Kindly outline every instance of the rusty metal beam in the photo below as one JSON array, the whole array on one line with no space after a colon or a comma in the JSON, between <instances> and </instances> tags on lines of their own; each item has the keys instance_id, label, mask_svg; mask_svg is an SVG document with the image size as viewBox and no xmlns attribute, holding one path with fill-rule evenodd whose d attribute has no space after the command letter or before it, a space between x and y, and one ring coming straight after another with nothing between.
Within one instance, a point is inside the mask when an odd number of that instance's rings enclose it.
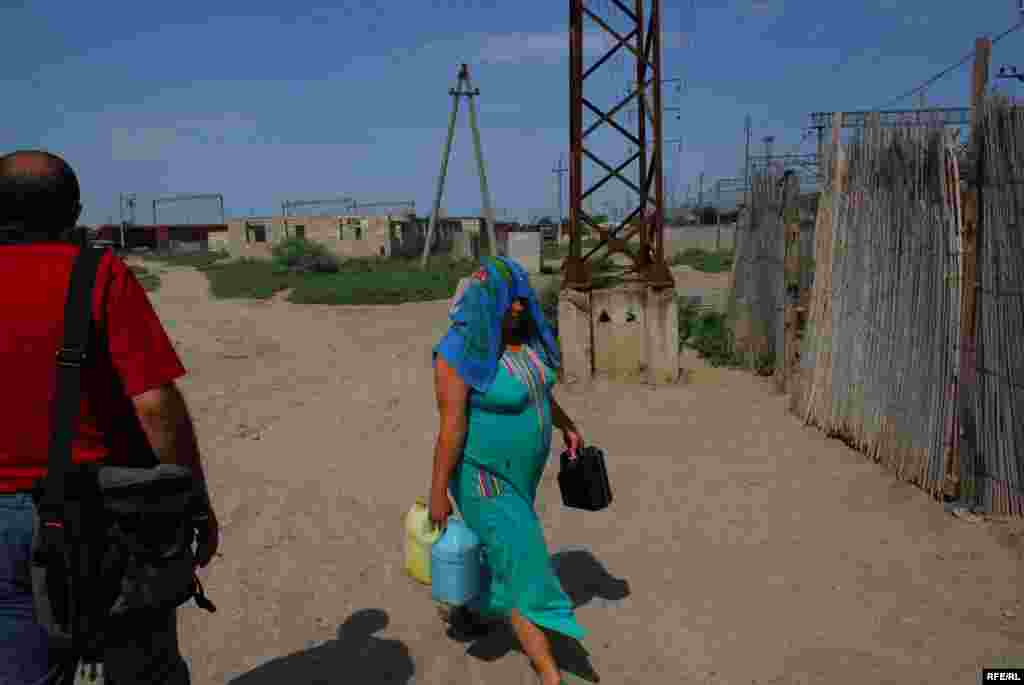
<instances>
[{"instance_id":1,"label":"rusty metal beam","mask_svg":"<svg viewBox=\"0 0 1024 685\"><path fill-rule=\"evenodd\" d=\"M628 103L628 99L606 114L584 97L583 104L599 117L600 121L596 122L583 133L584 139L591 133L605 123L610 125L627 138L636 146L639 146L639 139L632 134L617 123L611 118L621 107Z\"/></svg>"},{"instance_id":2,"label":"rusty metal beam","mask_svg":"<svg viewBox=\"0 0 1024 685\"><path fill-rule=\"evenodd\" d=\"M639 53L634 46L630 45L627 41L634 34L631 32L624 37L608 25L601 17L584 7L583 12L586 16L596 23L604 30L616 39L616 41L621 41L621 45L625 47L633 53L634 57L639 58Z\"/></svg>"},{"instance_id":3,"label":"rusty metal beam","mask_svg":"<svg viewBox=\"0 0 1024 685\"><path fill-rule=\"evenodd\" d=\"M611 58L624 45L628 45L628 41L636 35L636 29L625 36L619 37L617 33L613 32L609 29L606 29L616 37L616 44L593 64L587 70L583 75L584 80Z\"/></svg>"},{"instance_id":4,"label":"rusty metal beam","mask_svg":"<svg viewBox=\"0 0 1024 685\"><path fill-rule=\"evenodd\" d=\"M631 9L623 0L610 0L625 16L630 26L617 29L585 0L569 0L570 20L570 115L569 214L570 246L564 269L565 273L564 287L586 291L591 287L589 265L600 252L630 254L642 280L655 287L673 286L671 273L664 261L664 202L661 45L661 0L630 0ZM634 194L637 204L624 220L601 238L597 245L583 254L582 236L585 225L599 229L594 220L583 211L583 201L605 186L615 178ZM604 67L612 56L624 48L635 58L635 65L625 99L606 110L585 95L586 79ZM620 164L605 161L584 146L584 139L606 124L634 146L634 153ZM583 24L585 17L613 38L614 45L585 71L583 65ZM613 120L620 110L635 102L638 115L628 128ZM585 156L606 173L591 183L583 180L583 160ZM584 130L583 120L584 109L590 110L598 119ZM637 161L637 179L631 180L622 171Z\"/></svg>"},{"instance_id":5,"label":"rusty metal beam","mask_svg":"<svg viewBox=\"0 0 1024 685\"><path fill-rule=\"evenodd\" d=\"M624 184L639 195L641 191L639 187L621 175L619 172L638 158L640 155L639 151L635 153L625 161L618 168L613 169L585 148L581 148L582 153L593 162L603 168L608 174L583 194L581 199L585 199L591 194L602 187L606 182L612 178L617 178Z\"/></svg>"}]
</instances>

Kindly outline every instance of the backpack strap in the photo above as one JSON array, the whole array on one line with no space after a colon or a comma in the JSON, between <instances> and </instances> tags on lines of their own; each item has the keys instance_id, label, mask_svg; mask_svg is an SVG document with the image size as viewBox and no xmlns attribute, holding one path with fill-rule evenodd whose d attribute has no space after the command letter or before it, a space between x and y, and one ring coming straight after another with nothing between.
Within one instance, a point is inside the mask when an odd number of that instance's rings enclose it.
<instances>
[{"instance_id":1,"label":"backpack strap","mask_svg":"<svg viewBox=\"0 0 1024 685\"><path fill-rule=\"evenodd\" d=\"M45 478L45 491L38 507L41 524L46 528L63 528L65 480L72 463L72 440L77 428L76 421L80 409L81 370L87 358L92 308L92 299L98 268L105 250L83 245L74 263L65 305L63 342L57 353L56 391L51 412L51 436L48 455L48 471Z\"/></svg>"}]
</instances>

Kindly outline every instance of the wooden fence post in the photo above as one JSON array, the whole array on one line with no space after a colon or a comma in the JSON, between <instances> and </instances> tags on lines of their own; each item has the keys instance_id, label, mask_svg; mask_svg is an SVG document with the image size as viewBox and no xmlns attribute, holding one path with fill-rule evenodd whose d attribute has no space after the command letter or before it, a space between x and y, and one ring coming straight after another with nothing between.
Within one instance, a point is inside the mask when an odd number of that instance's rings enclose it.
<instances>
[{"instance_id":1,"label":"wooden fence post","mask_svg":"<svg viewBox=\"0 0 1024 685\"><path fill-rule=\"evenodd\" d=\"M778 385L780 391L784 393L793 391L794 374L799 356L797 311L800 285L800 221L799 198L799 179L794 175L786 179L782 228L784 235L784 280L785 288L784 311L784 342L782 372Z\"/></svg>"},{"instance_id":2,"label":"wooden fence post","mask_svg":"<svg viewBox=\"0 0 1024 685\"><path fill-rule=\"evenodd\" d=\"M975 387L976 343L975 339L978 273L977 252L977 232L980 210L978 202L980 131L980 111L988 79L992 41L988 38L977 38L975 44L975 58L971 84L971 104L968 149L967 188L963 198L963 220L961 238L961 305L958 395L958 406L973 414L972 398ZM963 454L964 445L958 434L950 462L947 466L944 490L947 495L960 496L960 461ZM964 428L963 413L960 413L957 425ZM968 425L972 426L976 423L969 420ZM973 441L973 436L967 436L968 440ZM972 483L971 488L979 484Z\"/></svg>"}]
</instances>

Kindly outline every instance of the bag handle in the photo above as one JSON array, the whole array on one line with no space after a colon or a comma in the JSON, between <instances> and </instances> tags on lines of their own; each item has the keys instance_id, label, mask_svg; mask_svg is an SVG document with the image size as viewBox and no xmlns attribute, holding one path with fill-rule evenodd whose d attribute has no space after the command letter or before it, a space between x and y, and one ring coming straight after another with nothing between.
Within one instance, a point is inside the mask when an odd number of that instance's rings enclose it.
<instances>
[{"instance_id":1,"label":"bag handle","mask_svg":"<svg viewBox=\"0 0 1024 685\"><path fill-rule=\"evenodd\" d=\"M84 245L77 256L72 269L65 305L63 341L57 352L56 390L51 411L51 438L48 451L48 471L45 478L45 490L38 508L41 524L48 528L63 528L65 489L65 482L72 463L72 440L77 428L75 421L79 416L81 388L81 369L87 359L92 309L92 299L98 268L105 250Z\"/></svg>"}]
</instances>

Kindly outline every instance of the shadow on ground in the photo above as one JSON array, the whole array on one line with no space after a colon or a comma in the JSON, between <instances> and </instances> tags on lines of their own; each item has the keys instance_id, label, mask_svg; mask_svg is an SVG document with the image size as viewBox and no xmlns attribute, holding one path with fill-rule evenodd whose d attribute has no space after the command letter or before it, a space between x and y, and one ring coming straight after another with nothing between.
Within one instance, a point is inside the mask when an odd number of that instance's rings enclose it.
<instances>
[{"instance_id":1,"label":"shadow on ground","mask_svg":"<svg viewBox=\"0 0 1024 685\"><path fill-rule=\"evenodd\" d=\"M613 577L594 556L584 548L565 548L552 556L552 561L564 590L573 602L575 609L588 604L596 600L603 600L604 607L624 599L630 595L629 582ZM490 628L485 635L479 637L461 633L458 628L449 628L448 637L471 645L466 652L471 656L486 661L494 661L513 651L521 651L511 626L506 623L499 623ZM560 669L595 683L600 681L584 647L574 639L549 631L545 631L551 643L553 653Z\"/></svg>"},{"instance_id":2,"label":"shadow on ground","mask_svg":"<svg viewBox=\"0 0 1024 685\"><path fill-rule=\"evenodd\" d=\"M376 638L373 634L384 629L390 622L385 611L377 609L365 609L356 612L338 628L337 638L306 650L271 660L229 681L233 685L317 685L336 681L340 674L346 674L346 681L360 683L372 683L384 685L407 685L414 675L414 663L406 646L399 641Z\"/></svg>"}]
</instances>

